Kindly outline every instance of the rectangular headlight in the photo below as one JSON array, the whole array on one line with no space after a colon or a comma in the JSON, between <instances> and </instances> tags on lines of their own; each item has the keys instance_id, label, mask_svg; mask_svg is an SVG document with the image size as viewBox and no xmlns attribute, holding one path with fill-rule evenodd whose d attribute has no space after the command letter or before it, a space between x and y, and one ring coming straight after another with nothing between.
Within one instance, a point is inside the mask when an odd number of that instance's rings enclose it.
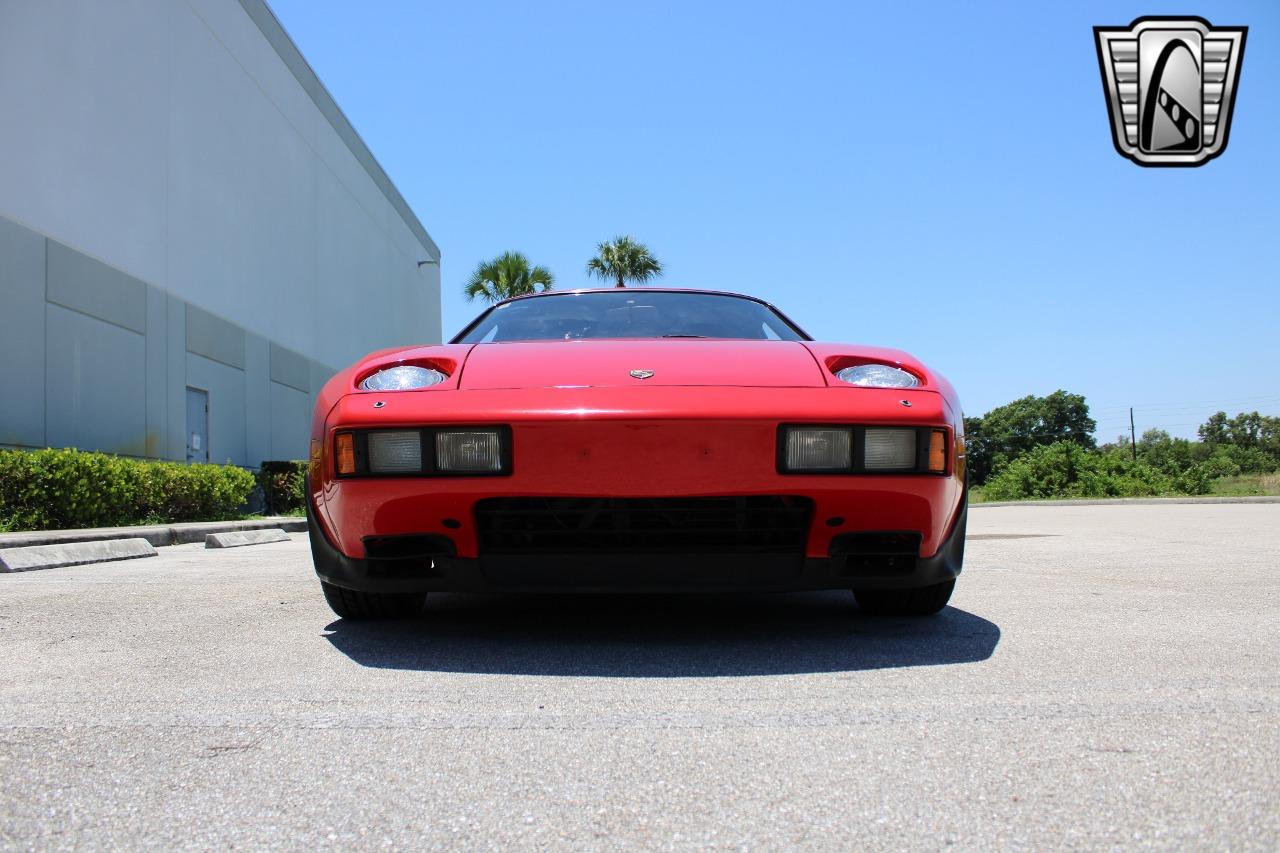
<instances>
[{"instance_id":1,"label":"rectangular headlight","mask_svg":"<svg viewBox=\"0 0 1280 853\"><path fill-rule=\"evenodd\" d=\"M501 473L504 469L501 432L497 430L441 430L435 434L436 466L439 471L469 473Z\"/></svg>"},{"instance_id":2,"label":"rectangular headlight","mask_svg":"<svg viewBox=\"0 0 1280 853\"><path fill-rule=\"evenodd\" d=\"M794 427L787 430L784 457L785 470L791 472L819 472L848 471L852 469L852 428L808 428Z\"/></svg>"},{"instance_id":3,"label":"rectangular headlight","mask_svg":"<svg viewBox=\"0 0 1280 853\"><path fill-rule=\"evenodd\" d=\"M865 430L864 447L864 466L867 471L902 470L909 470L917 468L917 430L909 428L869 428Z\"/></svg>"},{"instance_id":4,"label":"rectangular headlight","mask_svg":"<svg viewBox=\"0 0 1280 853\"><path fill-rule=\"evenodd\" d=\"M421 434L419 430L411 431L375 431L367 433L368 466L369 472L375 474L391 474L414 473L422 471Z\"/></svg>"}]
</instances>

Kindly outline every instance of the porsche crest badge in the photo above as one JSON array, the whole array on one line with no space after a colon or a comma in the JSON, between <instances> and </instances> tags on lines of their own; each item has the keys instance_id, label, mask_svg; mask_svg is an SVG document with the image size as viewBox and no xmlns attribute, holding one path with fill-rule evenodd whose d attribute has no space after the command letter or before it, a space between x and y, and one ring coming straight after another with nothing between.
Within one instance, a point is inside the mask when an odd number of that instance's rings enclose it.
<instances>
[{"instance_id":1,"label":"porsche crest badge","mask_svg":"<svg viewBox=\"0 0 1280 853\"><path fill-rule=\"evenodd\" d=\"M1141 17L1126 27L1094 27L1096 45L1115 147L1121 155L1142 166L1201 166L1225 151L1248 27L1214 27L1200 17Z\"/></svg>"}]
</instances>

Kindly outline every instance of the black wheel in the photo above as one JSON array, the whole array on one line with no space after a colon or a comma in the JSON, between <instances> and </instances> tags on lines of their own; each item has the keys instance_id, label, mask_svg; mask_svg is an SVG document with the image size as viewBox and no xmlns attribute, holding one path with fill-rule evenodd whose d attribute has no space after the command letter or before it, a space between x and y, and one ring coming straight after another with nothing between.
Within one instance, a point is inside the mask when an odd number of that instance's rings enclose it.
<instances>
[{"instance_id":1,"label":"black wheel","mask_svg":"<svg viewBox=\"0 0 1280 853\"><path fill-rule=\"evenodd\" d=\"M327 602L335 614L342 618L366 620L379 619L400 619L415 616L421 611L426 597L426 593L370 593L351 590L321 581L322 589Z\"/></svg>"},{"instance_id":2,"label":"black wheel","mask_svg":"<svg viewBox=\"0 0 1280 853\"><path fill-rule=\"evenodd\" d=\"M955 587L955 579L936 585L912 589L893 590L889 589L871 589L853 590L859 606L870 613L885 615L916 616L924 616L936 613L945 607Z\"/></svg>"}]
</instances>

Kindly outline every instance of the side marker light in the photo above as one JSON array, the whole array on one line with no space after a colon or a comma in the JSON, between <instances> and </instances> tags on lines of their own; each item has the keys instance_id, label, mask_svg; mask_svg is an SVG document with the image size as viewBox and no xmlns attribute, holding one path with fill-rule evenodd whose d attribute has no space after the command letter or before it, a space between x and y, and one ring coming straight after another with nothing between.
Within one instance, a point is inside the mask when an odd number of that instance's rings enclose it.
<instances>
[{"instance_id":1,"label":"side marker light","mask_svg":"<svg viewBox=\"0 0 1280 853\"><path fill-rule=\"evenodd\" d=\"M350 433L338 433L335 438L336 460L336 467L338 475L354 475L356 470L354 443L354 436Z\"/></svg>"},{"instance_id":2,"label":"side marker light","mask_svg":"<svg viewBox=\"0 0 1280 853\"><path fill-rule=\"evenodd\" d=\"M929 472L934 473L946 473L946 432L942 430L932 430L929 449Z\"/></svg>"}]
</instances>

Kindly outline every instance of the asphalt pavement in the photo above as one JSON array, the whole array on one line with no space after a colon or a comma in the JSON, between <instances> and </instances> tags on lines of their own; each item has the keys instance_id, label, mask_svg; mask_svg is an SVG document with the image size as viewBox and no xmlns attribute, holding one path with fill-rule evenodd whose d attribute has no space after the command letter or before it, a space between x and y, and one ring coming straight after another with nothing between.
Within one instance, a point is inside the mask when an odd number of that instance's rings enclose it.
<instances>
[{"instance_id":1,"label":"asphalt pavement","mask_svg":"<svg viewBox=\"0 0 1280 853\"><path fill-rule=\"evenodd\" d=\"M432 597L420 620L386 624L348 623L331 616L312 573L304 534L282 543L223 550L175 544L149 559L0 576L0 846L8 848L645 848L1276 849L1280 844L1280 504L974 508L965 570L949 609L923 620L868 617L843 593L701 597Z\"/></svg>"}]
</instances>

